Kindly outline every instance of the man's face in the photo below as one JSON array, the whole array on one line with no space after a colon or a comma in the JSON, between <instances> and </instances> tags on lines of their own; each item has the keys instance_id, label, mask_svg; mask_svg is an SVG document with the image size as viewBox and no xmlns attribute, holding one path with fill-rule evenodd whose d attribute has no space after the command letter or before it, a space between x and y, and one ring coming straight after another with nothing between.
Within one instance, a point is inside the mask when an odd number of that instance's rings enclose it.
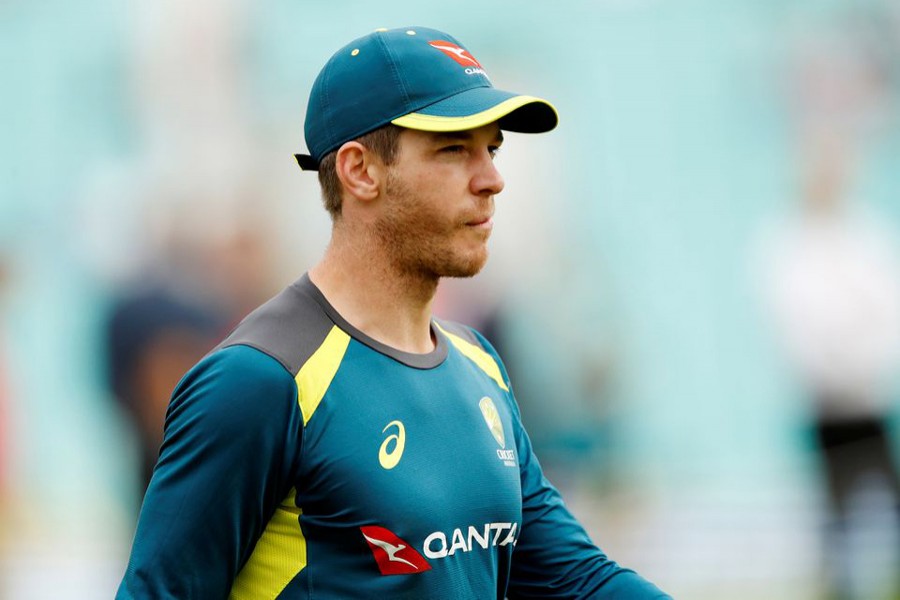
<instances>
[{"instance_id":1,"label":"man's face","mask_svg":"<svg viewBox=\"0 0 900 600\"><path fill-rule=\"evenodd\" d=\"M385 190L384 209L376 225L376 232L392 253L395 265L407 274L430 277L471 277L481 270L488 257L487 242L493 226L494 196L502 191L504 183L493 162L493 157L502 142L502 135L497 124L490 124L477 129L448 133L433 133L405 129L400 136L398 157L390 168Z\"/></svg>"}]
</instances>

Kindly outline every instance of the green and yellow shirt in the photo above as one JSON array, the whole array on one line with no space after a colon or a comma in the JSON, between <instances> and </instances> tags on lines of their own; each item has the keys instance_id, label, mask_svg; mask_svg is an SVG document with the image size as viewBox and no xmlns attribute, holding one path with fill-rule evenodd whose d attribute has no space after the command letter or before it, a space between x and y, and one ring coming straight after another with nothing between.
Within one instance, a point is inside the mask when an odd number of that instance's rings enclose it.
<instances>
[{"instance_id":1,"label":"green and yellow shirt","mask_svg":"<svg viewBox=\"0 0 900 600\"><path fill-rule=\"evenodd\" d=\"M345 322L306 275L250 315L177 385L168 411L161 454L143 504L128 568L116 598L239 599L424 598L666 598L655 586L604 556L568 511L555 488L544 477L523 427L504 367L492 347L477 332L454 323L433 321L436 350L426 355L404 353L377 342Z\"/></svg>"}]
</instances>

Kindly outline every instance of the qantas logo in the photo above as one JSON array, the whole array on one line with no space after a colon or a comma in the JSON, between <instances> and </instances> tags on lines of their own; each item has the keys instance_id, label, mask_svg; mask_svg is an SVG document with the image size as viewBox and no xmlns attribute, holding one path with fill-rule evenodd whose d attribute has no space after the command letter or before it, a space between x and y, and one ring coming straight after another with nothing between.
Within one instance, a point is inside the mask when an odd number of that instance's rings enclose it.
<instances>
[{"instance_id":1,"label":"qantas logo","mask_svg":"<svg viewBox=\"0 0 900 600\"><path fill-rule=\"evenodd\" d=\"M467 74L481 74L487 76L480 63L465 49L457 45L447 41L439 40L429 41L429 45L438 50L439 50L465 68Z\"/></svg>"},{"instance_id":2,"label":"qantas logo","mask_svg":"<svg viewBox=\"0 0 900 600\"><path fill-rule=\"evenodd\" d=\"M373 525L360 527L362 533L374 556L382 575L397 575L418 573L427 571L432 568L425 559L406 542L385 528Z\"/></svg>"},{"instance_id":3,"label":"qantas logo","mask_svg":"<svg viewBox=\"0 0 900 600\"><path fill-rule=\"evenodd\" d=\"M396 546L388 542L367 536L364 533L364 537L369 543L382 549L387 555L388 562L399 562L408 565L418 571L418 567L411 562L395 555L400 551L406 549L407 545L401 544Z\"/></svg>"},{"instance_id":4,"label":"qantas logo","mask_svg":"<svg viewBox=\"0 0 900 600\"><path fill-rule=\"evenodd\" d=\"M518 523L511 522L486 523L480 528L473 526L455 529L449 533L436 531L425 537L421 552L429 559L441 559L460 553L467 553L479 548L486 550L490 548L515 545L518 539ZM401 575L425 572L432 568L428 561L407 542L384 527L371 525L361 527L362 534L373 554L382 575Z\"/></svg>"},{"instance_id":5,"label":"qantas logo","mask_svg":"<svg viewBox=\"0 0 900 600\"><path fill-rule=\"evenodd\" d=\"M516 543L517 539L516 535L518 523L486 523L481 531L472 525L468 527L465 534L461 528L454 529L449 536L440 530L431 534L425 539L423 550L427 557L433 559L442 558L453 555L458 552L471 552L476 546L486 549L490 547L500 547Z\"/></svg>"}]
</instances>

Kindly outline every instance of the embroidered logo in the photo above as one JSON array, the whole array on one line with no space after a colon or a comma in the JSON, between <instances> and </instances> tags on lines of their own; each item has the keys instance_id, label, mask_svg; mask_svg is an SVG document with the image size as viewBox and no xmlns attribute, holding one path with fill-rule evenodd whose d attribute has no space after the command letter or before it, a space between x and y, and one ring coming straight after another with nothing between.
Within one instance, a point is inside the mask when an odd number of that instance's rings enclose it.
<instances>
[{"instance_id":1,"label":"embroidered logo","mask_svg":"<svg viewBox=\"0 0 900 600\"><path fill-rule=\"evenodd\" d=\"M387 470L393 469L400 462L405 446L405 428L402 422L398 420L391 421L384 429L382 433L386 432L391 428L396 427L397 432L389 435L384 440L379 449L379 462L382 467Z\"/></svg>"},{"instance_id":2,"label":"embroidered logo","mask_svg":"<svg viewBox=\"0 0 900 600\"><path fill-rule=\"evenodd\" d=\"M502 423L499 413L491 398L487 397L483 397L479 403L482 414L489 429L497 442L501 447L505 447L505 440Z\"/></svg>"},{"instance_id":3,"label":"embroidered logo","mask_svg":"<svg viewBox=\"0 0 900 600\"><path fill-rule=\"evenodd\" d=\"M411 547L409 543L397 536L389 530L383 527L373 525L360 527L362 534L371 550L382 575L399 575L419 573L430 570L431 566L418 552Z\"/></svg>"},{"instance_id":4,"label":"embroidered logo","mask_svg":"<svg viewBox=\"0 0 900 600\"><path fill-rule=\"evenodd\" d=\"M429 45L439 50L451 58L459 64L465 67L474 67L480 69L482 68L481 64L465 49L457 45L447 41L437 40L429 41Z\"/></svg>"},{"instance_id":5,"label":"embroidered logo","mask_svg":"<svg viewBox=\"0 0 900 600\"><path fill-rule=\"evenodd\" d=\"M494 403L491 398L484 396L479 403L479 407L486 423L489 429L500 448L496 450L497 457L508 467L515 467L516 463L515 450L505 448L505 439L502 421L499 413Z\"/></svg>"}]
</instances>

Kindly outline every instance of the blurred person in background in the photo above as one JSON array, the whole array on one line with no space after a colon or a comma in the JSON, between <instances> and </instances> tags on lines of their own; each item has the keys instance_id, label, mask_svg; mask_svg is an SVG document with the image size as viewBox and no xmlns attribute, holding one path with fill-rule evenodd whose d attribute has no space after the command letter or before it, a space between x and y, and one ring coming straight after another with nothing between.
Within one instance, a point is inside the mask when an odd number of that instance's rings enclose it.
<instances>
[{"instance_id":1,"label":"blurred person in background","mask_svg":"<svg viewBox=\"0 0 900 600\"><path fill-rule=\"evenodd\" d=\"M843 32L817 38L801 49L799 69L793 81L794 120L800 148L800 200L790 215L766 233L763 267L766 298L789 366L813 401L812 412L815 447L819 453L831 514L823 548L832 598L895 598L900 592L900 476L891 446L890 429L900 365L900 242L895 224L872 205L855 197L855 178L866 142L888 103L887 69L857 36Z\"/></svg>"},{"instance_id":2,"label":"blurred person in background","mask_svg":"<svg viewBox=\"0 0 900 600\"><path fill-rule=\"evenodd\" d=\"M306 597L587 598L669 598L653 585L612 561L593 544L542 473L521 423L502 363L489 343L473 329L431 317L434 296L441 277L472 277L485 265L495 197L504 185L492 160L502 141L501 129L537 133L555 128L557 113L547 101L494 89L478 61L449 35L423 27L372 32L339 50L322 70L311 91L305 133L311 155L297 155L301 168L319 171L326 206L332 217L332 237L323 259L299 280L250 315L182 380L170 403L161 455L144 501L130 560L118 598Z\"/></svg>"},{"instance_id":3,"label":"blurred person in background","mask_svg":"<svg viewBox=\"0 0 900 600\"><path fill-rule=\"evenodd\" d=\"M828 536L826 550L836 565L838 597L866 597L851 591L848 533L852 511L866 505L865 493L887 492L892 507L900 509L900 482L889 439L892 403L900 355L900 259L895 232L882 220L850 204L844 194L846 166L836 157L815 161L798 216L771 241L770 301L788 361L813 399L814 439L821 457L830 506L834 513L833 534Z\"/></svg>"},{"instance_id":4,"label":"blurred person in background","mask_svg":"<svg viewBox=\"0 0 900 600\"><path fill-rule=\"evenodd\" d=\"M108 386L137 434L140 457L140 498L146 488L159 454L168 399L181 377L253 308L273 293L272 248L265 238L267 229L261 226L254 229L255 219L248 214L252 189L245 189L232 200L230 209L221 208L207 217L203 229L192 227L196 217L190 211L211 201L200 183L176 193L160 191L156 193L174 195L174 201L153 204L155 224L144 255L133 268L141 276L132 275L129 282L116 286L104 327L104 336Z\"/></svg>"},{"instance_id":5,"label":"blurred person in background","mask_svg":"<svg viewBox=\"0 0 900 600\"><path fill-rule=\"evenodd\" d=\"M145 490L157 459L163 436L163 427L168 400L178 381L216 342L226 329L226 318L198 301L158 284L125 289L114 302L106 324L106 350L109 386L114 396L131 422L138 437L140 457L141 491Z\"/></svg>"}]
</instances>

